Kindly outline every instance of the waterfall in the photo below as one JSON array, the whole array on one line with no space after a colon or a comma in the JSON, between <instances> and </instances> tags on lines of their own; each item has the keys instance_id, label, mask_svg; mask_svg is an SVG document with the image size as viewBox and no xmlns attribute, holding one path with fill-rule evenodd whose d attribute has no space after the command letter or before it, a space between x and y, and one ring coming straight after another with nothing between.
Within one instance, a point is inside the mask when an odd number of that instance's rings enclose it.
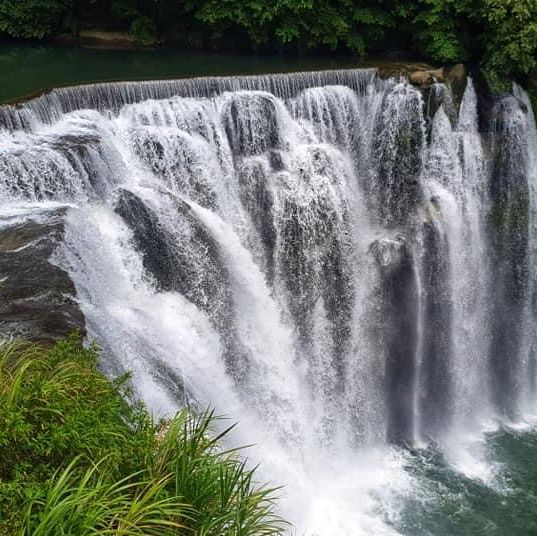
<instances>
[{"instance_id":1,"label":"waterfall","mask_svg":"<svg viewBox=\"0 0 537 536\"><path fill-rule=\"evenodd\" d=\"M404 468L407 451L434 444L458 470L477 476L482 467L475 441L493 423L514 424L537 415L537 343L534 326L537 298L537 133L529 99L520 87L495 99L488 118L480 117L478 93L470 77L459 99L441 84L423 92L400 79L381 79L373 69L157 82L101 84L59 89L23 105L0 107L0 228L17 219L41 219L63 207L64 235L51 260L72 278L89 336L103 348L101 368L110 375L131 371L134 389L156 415L169 415L186 403L195 409L209 406L238 423L231 442L256 445L247 454L265 480L283 484L281 507L301 535L395 534L398 500L413 484Z\"/></svg>"}]
</instances>

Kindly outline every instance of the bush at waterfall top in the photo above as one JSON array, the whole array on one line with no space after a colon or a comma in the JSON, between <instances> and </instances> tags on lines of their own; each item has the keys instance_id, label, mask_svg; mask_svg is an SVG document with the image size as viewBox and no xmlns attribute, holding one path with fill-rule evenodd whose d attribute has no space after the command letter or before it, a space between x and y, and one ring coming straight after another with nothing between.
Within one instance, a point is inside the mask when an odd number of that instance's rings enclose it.
<instances>
[{"instance_id":1,"label":"bush at waterfall top","mask_svg":"<svg viewBox=\"0 0 537 536\"><path fill-rule=\"evenodd\" d=\"M163 41L189 48L281 51L342 50L360 54L400 50L409 51L438 62L483 61L488 71L498 79L522 78L535 73L537 42L537 4L530 0L462 0L450 2L444 0L414 1L354 0L347 2L335 2L331 0L308 0L301 2L282 0L263 2L256 0L230 0L224 3L217 0L187 1L165 0L36 0L1 0L0 5L0 33L20 38L41 38L62 32L73 33L85 28L129 31L145 45Z\"/></svg>"}]
</instances>

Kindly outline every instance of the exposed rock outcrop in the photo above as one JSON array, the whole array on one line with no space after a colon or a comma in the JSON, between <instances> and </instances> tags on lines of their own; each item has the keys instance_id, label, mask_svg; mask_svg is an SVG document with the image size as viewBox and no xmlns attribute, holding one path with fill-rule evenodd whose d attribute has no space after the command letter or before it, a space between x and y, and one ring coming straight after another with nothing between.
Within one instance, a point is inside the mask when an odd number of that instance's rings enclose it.
<instances>
[{"instance_id":1,"label":"exposed rock outcrop","mask_svg":"<svg viewBox=\"0 0 537 536\"><path fill-rule=\"evenodd\" d=\"M449 84L455 102L458 104L460 103L464 94L466 87L468 74L468 70L464 64L456 64L447 72L446 76L446 80Z\"/></svg>"},{"instance_id":2,"label":"exposed rock outcrop","mask_svg":"<svg viewBox=\"0 0 537 536\"><path fill-rule=\"evenodd\" d=\"M67 273L51 263L50 258L63 234L63 211L56 211L44 220L30 220L0 228L0 337L15 337L46 344L51 343L77 329L84 333L84 317L74 299L75 288Z\"/></svg>"},{"instance_id":3,"label":"exposed rock outcrop","mask_svg":"<svg viewBox=\"0 0 537 536\"><path fill-rule=\"evenodd\" d=\"M414 425L414 386L416 370L415 354L419 345L417 323L419 307L419 292L416 274L416 260L412 246L404 235L400 234L391 239L377 240L370 245L369 252L378 264L381 276L379 319L386 328L386 354L385 385L389 411L387 425L387 433L390 441L400 444L407 444L412 440Z\"/></svg>"},{"instance_id":4,"label":"exposed rock outcrop","mask_svg":"<svg viewBox=\"0 0 537 536\"><path fill-rule=\"evenodd\" d=\"M428 87L437 82L441 83L445 81L444 68L438 68L440 69L428 70L421 70L412 72L409 76L409 79L412 84L421 87Z\"/></svg>"},{"instance_id":5,"label":"exposed rock outcrop","mask_svg":"<svg viewBox=\"0 0 537 536\"><path fill-rule=\"evenodd\" d=\"M382 78L389 78L402 76L409 77L411 73L426 71L434 71L435 67L427 63L411 61L386 61L372 59L364 62L364 66L378 69L378 75Z\"/></svg>"}]
</instances>

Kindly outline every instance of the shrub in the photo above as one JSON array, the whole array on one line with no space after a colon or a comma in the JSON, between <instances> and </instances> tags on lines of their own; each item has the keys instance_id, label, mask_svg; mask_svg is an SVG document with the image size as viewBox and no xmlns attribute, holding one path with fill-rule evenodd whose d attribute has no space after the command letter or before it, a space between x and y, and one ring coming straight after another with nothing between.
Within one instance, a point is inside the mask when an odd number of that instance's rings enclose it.
<instances>
[{"instance_id":1,"label":"shrub","mask_svg":"<svg viewBox=\"0 0 537 536\"><path fill-rule=\"evenodd\" d=\"M4 33L13 37L32 38L42 38L55 32L61 27L63 19L69 11L71 4L71 0L0 0L0 33Z\"/></svg>"},{"instance_id":2,"label":"shrub","mask_svg":"<svg viewBox=\"0 0 537 536\"><path fill-rule=\"evenodd\" d=\"M281 534L285 524L274 514L274 490L257 486L254 482L254 472L246 468L236 451L224 452L220 444L227 431L217 435L213 429L217 421L211 411L196 416L184 409L168 422L154 422L147 410L133 399L128 387L128 375L110 382L97 369L98 352L95 347L84 348L76 335L47 349L20 343L0 343L0 534L35 536L110 534L181 535L185 534L246 536Z\"/></svg>"}]
</instances>

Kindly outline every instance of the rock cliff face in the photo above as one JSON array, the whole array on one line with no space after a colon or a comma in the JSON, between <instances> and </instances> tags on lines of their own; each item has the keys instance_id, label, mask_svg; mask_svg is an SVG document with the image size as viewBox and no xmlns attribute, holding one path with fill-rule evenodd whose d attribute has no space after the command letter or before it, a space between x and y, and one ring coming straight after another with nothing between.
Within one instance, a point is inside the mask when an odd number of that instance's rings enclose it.
<instances>
[{"instance_id":1,"label":"rock cliff face","mask_svg":"<svg viewBox=\"0 0 537 536\"><path fill-rule=\"evenodd\" d=\"M51 263L50 257L63 235L62 211L54 211L34 220L5 222L0 229L0 337L15 337L46 344L50 343L76 329L84 332L84 318L74 299L75 289L66 272Z\"/></svg>"},{"instance_id":2,"label":"rock cliff face","mask_svg":"<svg viewBox=\"0 0 537 536\"><path fill-rule=\"evenodd\" d=\"M398 84L388 91L384 100L385 114L379 114L372 144L379 181L372 199L376 199L381 222L391 228L407 224L408 217L425 198L420 183L421 158L437 110L442 105L453 124L467 86L468 75L472 78L477 98L478 129L486 141L494 123L494 99L481 73L470 66L459 65L449 68L435 68L427 64L394 62L378 66L376 75L364 73L369 77L407 79L413 84ZM67 273L53 264L50 259L64 233L63 210L46 210L31 220L0 220L0 336L23 337L34 341L51 342L75 329L84 330L84 317L76 302L74 286ZM179 291L213 318L221 319L214 325L222 333L226 333L224 345L229 353L234 353L233 332L229 324L230 301L216 272L225 280L228 275L212 266L218 262L202 250L207 240L192 230L191 245L184 234L181 248L176 251L166 249L167 235L160 236L160 227L150 223L157 217L148 211L138 210L138 199L124 191L115 210L135 229L135 239L141 248L152 253L144 256L144 266L156 279L161 289ZM264 167L254 160L240 169L238 179L244 191L256 184L248 195L242 194L241 200L258 223L267 258L267 278L272 283L275 276L273 267L276 230L269 219L276 200L263 190L269 168L276 173L284 171L284 162L276 162L281 150L277 100L255 93L240 92L223 107L223 128L234 154L245 160L258 158L260 152L271 154L269 165ZM118 102L116 106L109 99L117 86L104 84L60 90L19 107L0 107L0 121L9 129L25 128L31 130L30 111L48 123L47 114L59 103L64 113L79 108L121 108L130 102L182 94L188 96L210 94L218 84L232 92L237 81L208 80L156 83L154 92L152 83L126 84L117 90ZM166 161L164 145L149 130L146 139L136 130L136 151L158 177L182 175L176 158ZM92 164L91 154L100 154L96 136L85 132L82 141L64 137L61 142L71 158L80 159L94 187L101 180L114 182L109 176L99 178L94 174L109 167ZM387 303L399 301L398 291L407 292L410 309L415 309L413 291L406 283L399 288L398 280L413 276L414 260L409 249L392 284L389 277L385 290ZM194 272L185 269L184 255L206 260L207 278L202 277L198 266ZM203 206L214 208L214 193L199 185L194 197ZM364 82L357 83L345 70L334 77L334 84L360 89ZM303 287L292 280L288 289L300 295L295 316L304 315ZM306 88L308 75L296 75L288 98ZM264 89L276 92L283 88L268 78ZM176 137L167 150L181 148L185 140ZM292 218L282 232L282 236L294 235ZM309 106L313 122L325 116ZM441 247L441 239L432 234L431 248ZM46 188L35 192L36 197L49 195ZM294 213L298 210L288 203L284 212ZM335 261L339 246L333 250L326 246ZM56 171L52 170L49 180L55 184ZM197 299L194 293L198 287L204 290ZM427 129L423 130L420 123L425 116ZM247 109L248 115L239 117L239 111ZM35 178L44 173L43 169L36 169ZM56 115L51 113L50 122L58 121ZM185 212L185 226L191 225ZM303 99L316 94L310 90ZM16 182L9 187L16 191ZM218 282L212 287L208 281Z\"/></svg>"}]
</instances>

